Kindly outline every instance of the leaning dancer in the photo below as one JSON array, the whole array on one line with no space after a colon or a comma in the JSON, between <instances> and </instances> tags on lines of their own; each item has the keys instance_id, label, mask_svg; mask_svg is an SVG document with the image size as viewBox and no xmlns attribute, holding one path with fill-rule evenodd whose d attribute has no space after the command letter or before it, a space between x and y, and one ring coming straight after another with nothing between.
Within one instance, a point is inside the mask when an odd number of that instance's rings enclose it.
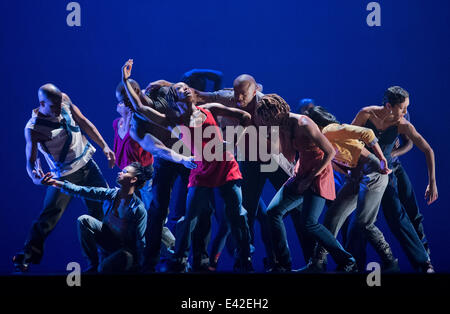
<instances>
[{"instance_id":1,"label":"leaning dancer","mask_svg":"<svg viewBox=\"0 0 450 314\"><path fill-rule=\"evenodd\" d=\"M184 143L199 160L195 161L197 167L190 171L185 219L181 232L177 234L174 257L168 268L172 271L183 271L185 267L185 261L189 251L192 233L202 212L209 209L210 194L213 188L218 188L225 203L225 209L230 225L231 231L237 246L238 269L244 272L251 268L250 253L250 240L245 209L242 206L242 196L239 181L242 177L237 163L231 153L226 151L219 156L221 160L214 158L210 161L203 156L203 148L210 142L202 137L201 142L195 141L191 135L200 130L202 135L205 129L213 130L214 136L212 141L216 141L216 147L222 147L223 140L215 118L216 115L228 116L239 120L246 126L251 118L249 114L238 109L228 108L219 104L208 104L196 107L191 90L185 83L177 83L172 88L176 94L176 99L169 104L175 110L170 114L163 114L149 107L143 106L139 98L131 87L128 78L130 78L133 61L129 59L122 70L124 84L126 85L128 94L137 112L152 122L174 132L180 131L179 135Z\"/></svg>"},{"instance_id":2,"label":"leaning dancer","mask_svg":"<svg viewBox=\"0 0 450 314\"><path fill-rule=\"evenodd\" d=\"M256 119L260 125L280 126L280 145L281 151L289 161L293 161L298 151L300 157L295 168L295 175L287 180L271 201L267 209L267 213L269 217L273 242L277 261L282 271L291 270L291 256L289 251L283 218L290 210L298 210L297 206L303 202L303 207L300 214L301 220L300 224L309 236L320 243L332 256L338 265L338 269L347 272L356 272L356 263L351 254L345 251L330 231L318 222L319 217L322 212L326 199L331 200L335 199L335 189L331 161L335 154L333 147L312 120L306 116L290 113L290 107L281 97L275 94L271 94L263 97L256 110Z\"/></svg>"},{"instance_id":3,"label":"leaning dancer","mask_svg":"<svg viewBox=\"0 0 450 314\"><path fill-rule=\"evenodd\" d=\"M80 131L83 131L96 143L101 147L109 162L109 166L113 168L116 157L96 128L80 111L78 107L73 104L67 95L63 93L53 84L46 84L39 88L38 94L40 106L32 111L32 116L25 128L26 150L26 167L28 175L36 185L41 185L44 175L37 159L38 150L44 155L54 177L62 180L66 180L75 184L102 187L106 187L107 183L92 157L95 149ZM39 264L43 256L44 244L47 237L55 227L70 202L72 197L61 192L55 188L48 186L42 212L33 224L28 238L22 251L12 258L17 271L27 271L30 263ZM101 204L93 201L85 201L89 215L102 220L103 214Z\"/></svg>"},{"instance_id":4,"label":"leaning dancer","mask_svg":"<svg viewBox=\"0 0 450 314\"><path fill-rule=\"evenodd\" d=\"M398 86L394 86L387 89L385 92L382 106L371 106L362 108L356 116L352 124L360 126L364 126L373 130L379 141L380 146L390 167L392 163L391 151L393 150L396 140L399 134L404 134L425 154L428 173L428 184L425 193L425 198L428 199L428 206L438 198L438 193L435 174L435 163L434 152L426 140L418 133L413 125L404 118L409 104L409 95L407 91ZM397 186L397 178L391 173L389 177L389 182L382 199L382 206L385 217L390 229L399 241L410 262L415 269L420 272L430 273L434 271L430 261L429 256L424 246L400 201Z\"/></svg>"},{"instance_id":5,"label":"leaning dancer","mask_svg":"<svg viewBox=\"0 0 450 314\"><path fill-rule=\"evenodd\" d=\"M334 147L336 154L332 162L334 171L345 175L345 182L338 192L335 200L325 214L324 224L336 237L342 225L352 212L356 209L355 217L351 225L347 240L344 244L345 248L355 257L360 270L365 269L365 246L366 240L372 245L382 260L382 270L386 272L398 271L398 260L394 258L390 245L386 241L382 233L374 224L376 220L382 197L388 182L388 175L391 171L387 166L387 162L382 152L374 133L371 129L345 124L340 124L333 115L320 106L316 106L309 109L304 113L318 125L322 132ZM320 244L316 251L315 257L311 259L304 271L313 272L325 270L326 260L326 252ZM370 153L364 146L364 144L371 148L375 154Z\"/></svg>"},{"instance_id":6,"label":"leaning dancer","mask_svg":"<svg viewBox=\"0 0 450 314\"><path fill-rule=\"evenodd\" d=\"M125 84L121 81L116 90L116 98L133 112L131 116L129 135L144 151L152 153L154 157L154 175L151 188L151 201L148 209L146 237L147 244L145 251L143 272L154 272L160 260L161 243L172 246L174 241L173 236L169 229L164 226L168 212L172 189L177 192L172 194L175 199L175 212L183 216L185 212L188 180L190 169L196 166L191 157L180 156L175 162L170 150L165 147L171 147L179 139L172 139L169 131L147 121L136 112L127 94ZM142 103L164 113L168 112L167 99L173 97L173 91L166 87L151 92L148 97L141 91L138 83L130 78L129 82L135 92L140 98ZM202 260L207 259L207 240L203 241L204 236L200 233L201 229L210 230L209 219L200 219L198 235L195 231L197 241L194 241L194 270L202 267ZM176 232L183 221L179 220L174 228ZM207 268L207 264L202 268Z\"/></svg>"}]
</instances>

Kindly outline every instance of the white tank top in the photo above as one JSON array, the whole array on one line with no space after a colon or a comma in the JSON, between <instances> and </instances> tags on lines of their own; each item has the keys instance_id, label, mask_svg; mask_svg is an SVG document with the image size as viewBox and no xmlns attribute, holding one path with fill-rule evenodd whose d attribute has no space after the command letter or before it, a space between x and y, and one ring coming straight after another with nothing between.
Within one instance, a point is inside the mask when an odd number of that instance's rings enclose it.
<instances>
[{"instance_id":1,"label":"white tank top","mask_svg":"<svg viewBox=\"0 0 450 314\"><path fill-rule=\"evenodd\" d=\"M53 175L57 178L71 174L78 170L89 162L96 150L88 141L84 135L80 131L79 127L73 118L69 105L63 102L62 107L62 113L57 117L48 117L38 116L38 108L33 110L31 119L27 123L26 127L50 139L47 141L38 143L38 149L44 156ZM71 143L66 143L70 138L69 131L72 137Z\"/></svg>"}]
</instances>

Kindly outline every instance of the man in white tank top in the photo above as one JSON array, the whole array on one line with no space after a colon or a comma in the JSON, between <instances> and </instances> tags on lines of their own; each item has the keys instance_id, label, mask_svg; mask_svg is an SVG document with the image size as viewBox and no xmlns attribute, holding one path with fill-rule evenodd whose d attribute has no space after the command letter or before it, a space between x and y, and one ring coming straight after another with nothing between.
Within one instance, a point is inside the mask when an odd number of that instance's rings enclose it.
<instances>
[{"instance_id":1,"label":"man in white tank top","mask_svg":"<svg viewBox=\"0 0 450 314\"><path fill-rule=\"evenodd\" d=\"M46 84L39 88L38 94L40 106L32 111L32 116L25 128L26 150L26 166L27 172L34 184L41 185L44 175L38 157L38 150L43 154L53 175L57 178L79 185L102 187L107 187L107 183L94 160L92 159L95 149L80 131L82 131L101 147L109 162L109 167L114 167L115 157L113 152L106 143L95 126L89 121L71 101L69 97L52 84ZM45 239L54 228L68 205L72 197L52 187L48 187L45 198L42 212L33 224L22 252L15 255L13 261L16 271L26 272L30 263L39 264L42 259ZM89 215L101 220L103 216L102 204L94 201L85 201Z\"/></svg>"}]
</instances>

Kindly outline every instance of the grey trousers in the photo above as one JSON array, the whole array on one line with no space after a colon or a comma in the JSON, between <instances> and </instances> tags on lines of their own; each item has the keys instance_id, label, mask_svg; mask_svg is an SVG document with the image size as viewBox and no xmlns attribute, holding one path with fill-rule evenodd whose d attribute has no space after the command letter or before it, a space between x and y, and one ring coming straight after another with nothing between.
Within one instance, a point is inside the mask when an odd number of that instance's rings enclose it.
<instances>
[{"instance_id":1,"label":"grey trousers","mask_svg":"<svg viewBox=\"0 0 450 314\"><path fill-rule=\"evenodd\" d=\"M361 157L356 168L352 169L351 174L347 176L346 180L342 188L338 191L336 199L326 213L324 220L324 224L335 237L345 221L352 212L355 211L355 217L350 226L345 248L355 257L359 269L365 269L366 253L365 247L367 241L372 245L380 256L383 262L386 263L392 260L392 252L382 233L374 224L376 220L381 202L382 197L388 183L388 175L384 175L378 172L380 168L379 160L372 154L367 157ZM317 254L323 259L327 252L322 248L318 248Z\"/></svg>"}]
</instances>

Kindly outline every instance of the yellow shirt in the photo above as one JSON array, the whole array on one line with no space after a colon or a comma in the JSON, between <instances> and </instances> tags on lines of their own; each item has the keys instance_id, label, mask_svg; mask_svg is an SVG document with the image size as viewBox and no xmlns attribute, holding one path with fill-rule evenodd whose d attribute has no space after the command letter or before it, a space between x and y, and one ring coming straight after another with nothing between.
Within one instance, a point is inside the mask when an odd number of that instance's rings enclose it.
<instances>
[{"instance_id":1,"label":"yellow shirt","mask_svg":"<svg viewBox=\"0 0 450 314\"><path fill-rule=\"evenodd\" d=\"M332 144L336 152L334 159L335 162L350 168L356 167L362 150L365 144L369 146L372 146L376 144L378 140L372 130L367 128L345 124L338 124L334 123L323 128L322 132L325 136Z\"/></svg>"}]
</instances>

